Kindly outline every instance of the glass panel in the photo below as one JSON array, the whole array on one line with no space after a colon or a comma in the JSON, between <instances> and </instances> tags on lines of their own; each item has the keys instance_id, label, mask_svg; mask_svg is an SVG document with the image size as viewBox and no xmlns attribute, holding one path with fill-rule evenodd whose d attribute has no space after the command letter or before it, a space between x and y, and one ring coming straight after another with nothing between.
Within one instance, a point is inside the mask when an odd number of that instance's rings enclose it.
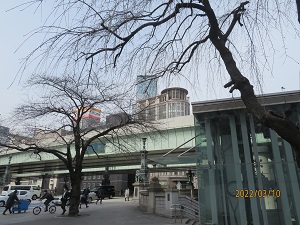
<instances>
[{"instance_id":1,"label":"glass panel","mask_svg":"<svg viewBox=\"0 0 300 225\"><path fill-rule=\"evenodd\" d=\"M176 90L176 99L179 99L180 97L180 90Z\"/></svg>"},{"instance_id":2,"label":"glass panel","mask_svg":"<svg viewBox=\"0 0 300 225\"><path fill-rule=\"evenodd\" d=\"M166 105L164 104L165 105L160 105L159 108L159 119L166 119Z\"/></svg>"},{"instance_id":3,"label":"glass panel","mask_svg":"<svg viewBox=\"0 0 300 225\"><path fill-rule=\"evenodd\" d=\"M295 156L289 144L284 141L274 132L256 122L250 117L238 110L235 111L218 113L218 112L196 115L197 172L200 219L202 224L231 225L245 224L268 225L289 225L300 224L299 211L300 206L299 197L299 171L294 160Z\"/></svg>"},{"instance_id":4,"label":"glass panel","mask_svg":"<svg viewBox=\"0 0 300 225\"><path fill-rule=\"evenodd\" d=\"M155 107L151 107L148 111L148 120L152 121L156 119L156 108Z\"/></svg>"}]
</instances>

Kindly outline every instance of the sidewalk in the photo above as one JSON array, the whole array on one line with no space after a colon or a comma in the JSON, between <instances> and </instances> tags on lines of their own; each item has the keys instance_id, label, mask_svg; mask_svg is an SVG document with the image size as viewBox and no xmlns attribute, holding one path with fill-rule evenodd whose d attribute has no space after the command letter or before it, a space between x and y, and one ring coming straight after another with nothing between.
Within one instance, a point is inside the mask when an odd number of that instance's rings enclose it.
<instances>
[{"instance_id":1,"label":"sidewalk","mask_svg":"<svg viewBox=\"0 0 300 225\"><path fill-rule=\"evenodd\" d=\"M138 204L137 200L124 201L124 198L119 198L115 197L117 198L103 200L103 204L99 204L91 203L88 208L83 207L80 211L80 216L75 218L71 218L67 216L61 216L62 209L58 205L57 208L56 213L53 214L42 212L38 215L34 215L31 209L25 213L19 213L3 215L0 215L0 225L62 225L93 225L97 224L110 225L168 225L173 223L172 219L151 214L142 211L138 209Z\"/></svg>"}]
</instances>

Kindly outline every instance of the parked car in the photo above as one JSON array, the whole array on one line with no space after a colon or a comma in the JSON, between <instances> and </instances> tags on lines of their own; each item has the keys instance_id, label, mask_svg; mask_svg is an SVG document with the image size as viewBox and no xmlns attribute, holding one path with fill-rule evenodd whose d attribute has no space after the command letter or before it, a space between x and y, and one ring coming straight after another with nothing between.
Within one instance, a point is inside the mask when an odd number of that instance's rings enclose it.
<instances>
[{"instance_id":1,"label":"parked car","mask_svg":"<svg viewBox=\"0 0 300 225\"><path fill-rule=\"evenodd\" d=\"M91 191L90 191L88 199L88 203L91 203L92 201L97 199L96 193ZM82 195L84 191L85 190L81 190L81 197Z\"/></svg>"},{"instance_id":2,"label":"parked car","mask_svg":"<svg viewBox=\"0 0 300 225\"><path fill-rule=\"evenodd\" d=\"M96 191L97 193L98 189L102 189L102 191L104 198L108 198L110 199L114 197L115 197L115 190L114 186L95 186L92 190L91 188L91 192L92 192L96 194Z\"/></svg>"},{"instance_id":3,"label":"parked car","mask_svg":"<svg viewBox=\"0 0 300 225\"><path fill-rule=\"evenodd\" d=\"M3 191L11 192L15 190L25 190L30 192L32 197L31 196L32 200L35 200L40 197L41 189L38 185L8 185L3 187Z\"/></svg>"},{"instance_id":4,"label":"parked car","mask_svg":"<svg viewBox=\"0 0 300 225\"><path fill-rule=\"evenodd\" d=\"M96 193L94 192L90 192L89 194L88 203L90 203L95 200L97 199ZM57 205L61 205L61 201L62 195L57 195L59 196L54 196L53 204ZM82 195L84 190L81 190L81 195ZM67 205L69 205L70 204L68 200Z\"/></svg>"},{"instance_id":5,"label":"parked car","mask_svg":"<svg viewBox=\"0 0 300 225\"><path fill-rule=\"evenodd\" d=\"M52 203L56 205L61 205L61 201L62 195L57 195L59 196L53 196L54 198L54 200L52 200ZM68 199L67 205L69 205L69 201Z\"/></svg>"},{"instance_id":6,"label":"parked car","mask_svg":"<svg viewBox=\"0 0 300 225\"><path fill-rule=\"evenodd\" d=\"M19 199L20 200L29 200L27 201L31 202L32 195L31 195L30 191L24 190L17 190L17 196ZM0 207L4 207L9 196L8 195L12 192L4 191L3 191L0 196Z\"/></svg>"}]
</instances>

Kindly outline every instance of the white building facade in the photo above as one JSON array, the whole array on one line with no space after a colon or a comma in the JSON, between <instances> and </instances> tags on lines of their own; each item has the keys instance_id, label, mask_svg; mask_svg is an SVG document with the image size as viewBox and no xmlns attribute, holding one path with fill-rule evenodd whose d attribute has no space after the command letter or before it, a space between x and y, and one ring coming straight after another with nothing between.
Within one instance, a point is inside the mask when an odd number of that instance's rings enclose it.
<instances>
[{"instance_id":1,"label":"white building facade","mask_svg":"<svg viewBox=\"0 0 300 225\"><path fill-rule=\"evenodd\" d=\"M142 100L137 102L137 112L142 112L138 114L140 118L152 121L157 120L166 119L176 117L190 115L190 106L189 97L187 97L188 93L186 89L178 87L173 87L169 88L163 90L160 95L150 98Z\"/></svg>"}]
</instances>

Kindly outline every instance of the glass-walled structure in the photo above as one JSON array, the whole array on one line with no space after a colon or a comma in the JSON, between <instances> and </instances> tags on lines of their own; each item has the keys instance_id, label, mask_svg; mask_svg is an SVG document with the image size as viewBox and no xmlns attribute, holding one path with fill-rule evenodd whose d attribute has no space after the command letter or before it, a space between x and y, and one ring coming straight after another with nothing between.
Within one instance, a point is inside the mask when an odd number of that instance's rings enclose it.
<instances>
[{"instance_id":1,"label":"glass-walled structure","mask_svg":"<svg viewBox=\"0 0 300 225\"><path fill-rule=\"evenodd\" d=\"M300 224L300 210L299 169L295 161L295 155L290 145L273 131L266 127L249 115L239 99L227 99L211 102L203 102L193 103L193 112L195 116L197 156L198 193L200 206L201 224L232 225L250 224L257 225L291 225ZM278 112L296 122L300 120L300 92L287 92L259 97L260 102L270 109Z\"/></svg>"},{"instance_id":2,"label":"glass-walled structure","mask_svg":"<svg viewBox=\"0 0 300 225\"><path fill-rule=\"evenodd\" d=\"M156 76L145 76L139 75L138 77L137 75L136 92L136 100L138 101L153 97L155 97L157 94L157 84L158 78L157 80Z\"/></svg>"},{"instance_id":3,"label":"glass-walled structure","mask_svg":"<svg viewBox=\"0 0 300 225\"><path fill-rule=\"evenodd\" d=\"M150 121L157 120L172 118L182 116L190 115L190 104L187 90L183 88L177 87L168 88L163 90L160 95L150 98L145 99L143 100L137 101L136 108L138 113L138 117L141 119Z\"/></svg>"}]
</instances>

